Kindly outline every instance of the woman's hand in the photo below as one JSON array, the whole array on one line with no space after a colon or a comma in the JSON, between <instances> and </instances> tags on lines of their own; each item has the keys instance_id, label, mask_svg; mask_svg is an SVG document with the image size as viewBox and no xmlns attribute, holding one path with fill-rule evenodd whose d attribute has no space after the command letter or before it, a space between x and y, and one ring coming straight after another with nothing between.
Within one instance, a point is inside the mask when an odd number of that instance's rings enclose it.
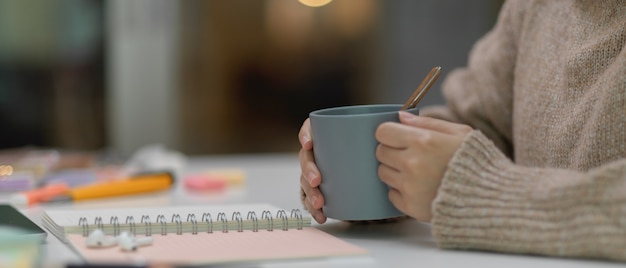
<instances>
[{"instance_id":1,"label":"woman's hand","mask_svg":"<svg viewBox=\"0 0 626 268\"><path fill-rule=\"evenodd\" d=\"M321 181L321 176L314 159L313 154L313 143L311 131L310 119L306 119L303 124L298 135L298 137L302 147L299 153L299 158L301 169L301 176L300 178L301 190L304 196L303 203L305 207L311 214L314 219L319 223L324 223L327 219L322 210L324 203L324 199L319 188Z\"/></svg>"},{"instance_id":2,"label":"woman's hand","mask_svg":"<svg viewBox=\"0 0 626 268\"><path fill-rule=\"evenodd\" d=\"M471 127L432 118L416 116L407 112L399 112L400 123L394 123L390 122L381 124L376 130L376 138L379 142L376 152L376 156L380 163L378 174L382 181L390 187L389 199L396 208L406 214L420 221L430 221L432 216L431 205L435 198L448 163L462 143L466 135L472 131Z\"/></svg>"}]
</instances>

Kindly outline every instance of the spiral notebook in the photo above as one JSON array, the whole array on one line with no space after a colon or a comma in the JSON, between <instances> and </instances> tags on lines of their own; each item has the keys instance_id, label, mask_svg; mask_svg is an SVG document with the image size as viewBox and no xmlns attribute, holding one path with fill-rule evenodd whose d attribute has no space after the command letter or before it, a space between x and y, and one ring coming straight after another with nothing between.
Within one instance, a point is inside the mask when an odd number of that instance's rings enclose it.
<instances>
[{"instance_id":1,"label":"spiral notebook","mask_svg":"<svg viewBox=\"0 0 626 268\"><path fill-rule=\"evenodd\" d=\"M68 244L89 263L164 263L180 265L200 265L239 262L246 262L346 256L369 254L366 250L331 235L311 226L311 218L297 210L287 211L268 204L245 204L239 205L204 206L185 206L158 208L133 208L77 210L45 210L42 219L43 226L62 241ZM102 229L106 235L115 236L121 232L126 231L133 233L138 237L150 235L153 239L153 245L140 247L135 251L126 252L117 247L95 249L86 247L85 242L87 235L96 229Z\"/></svg>"}]
</instances>

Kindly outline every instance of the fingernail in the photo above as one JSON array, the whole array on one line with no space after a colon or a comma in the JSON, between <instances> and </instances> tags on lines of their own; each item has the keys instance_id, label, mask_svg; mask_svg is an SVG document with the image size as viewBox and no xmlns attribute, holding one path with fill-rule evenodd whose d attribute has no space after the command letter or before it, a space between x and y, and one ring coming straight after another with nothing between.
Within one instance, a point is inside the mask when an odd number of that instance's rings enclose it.
<instances>
[{"instance_id":1,"label":"fingernail","mask_svg":"<svg viewBox=\"0 0 626 268\"><path fill-rule=\"evenodd\" d=\"M319 213L313 216L318 223L323 223L325 222L325 218L324 218L323 214Z\"/></svg>"},{"instance_id":2,"label":"fingernail","mask_svg":"<svg viewBox=\"0 0 626 268\"><path fill-rule=\"evenodd\" d=\"M404 120L408 120L413 118L416 116L408 112L404 111L400 111L399 114L399 118Z\"/></svg>"}]
</instances>

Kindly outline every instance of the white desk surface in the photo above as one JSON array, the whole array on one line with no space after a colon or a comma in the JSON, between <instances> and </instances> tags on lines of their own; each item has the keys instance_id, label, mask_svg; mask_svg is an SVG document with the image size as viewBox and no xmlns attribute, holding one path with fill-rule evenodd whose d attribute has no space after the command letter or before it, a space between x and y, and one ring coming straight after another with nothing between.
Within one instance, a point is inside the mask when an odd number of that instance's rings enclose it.
<instances>
[{"instance_id":1,"label":"white desk surface","mask_svg":"<svg viewBox=\"0 0 626 268\"><path fill-rule=\"evenodd\" d=\"M394 223L361 225L329 220L326 224L314 226L335 236L367 249L371 253L367 256L334 258L315 260L267 262L249 265L244 267L405 267L479 267L484 268L495 267L499 268L530 267L536 268L547 267L624 267L626 264L604 261L554 258L550 257L519 255L474 251L441 250L437 248L430 231L429 225L411 220L406 220ZM234 155L199 157L189 159L183 174L212 169L234 168L246 171L246 185L240 190L231 190L220 193L196 193L188 192L180 185L167 192L130 197L125 197L73 203L48 205L44 204L22 209L23 213L40 225L42 210L49 208L109 208L129 206L158 206L204 204L251 203L268 203L286 209L301 208L299 197L299 163L296 154L261 154L259 155ZM43 250L45 267L62 267L68 263L81 263L80 257L53 235L49 234ZM9 194L0 194L0 203L6 203L9 199Z\"/></svg>"}]
</instances>

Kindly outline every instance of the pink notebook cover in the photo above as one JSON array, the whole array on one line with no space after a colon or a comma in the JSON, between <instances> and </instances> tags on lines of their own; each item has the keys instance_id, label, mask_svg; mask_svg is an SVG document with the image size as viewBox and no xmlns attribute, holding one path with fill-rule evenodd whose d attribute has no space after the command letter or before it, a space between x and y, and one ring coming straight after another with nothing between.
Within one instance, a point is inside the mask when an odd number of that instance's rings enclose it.
<instances>
[{"instance_id":1,"label":"pink notebook cover","mask_svg":"<svg viewBox=\"0 0 626 268\"><path fill-rule=\"evenodd\" d=\"M310 215L298 218L289 217L289 221L282 219L278 213L274 213L273 228L260 225L268 223L267 218L262 218L263 212L278 211L278 208L267 204L244 204L242 205L204 206L194 206L151 208L128 208L77 210L51 210L44 213L43 220L44 226L63 241L69 244L89 263L140 263L157 264L161 263L181 265L200 265L239 262L246 262L333 257L369 254L366 250L333 236L310 225ZM143 226L151 226L150 232L153 239L153 245L141 247L132 252L123 251L118 246L107 248L90 248L86 247L83 227L96 228L95 219L100 217L105 225L113 218L121 220L119 231L125 231L124 220L131 216L137 221L138 238L146 235L139 231ZM241 212L242 217L246 217L248 212L256 212L258 226L257 230L235 228L224 232L222 222L215 216L222 212L229 216L236 212ZM180 226L185 223L188 214L196 215L198 229L197 233L187 232L176 233L178 224L166 223L170 228L162 233L162 224L155 220L160 215L166 215L168 220L174 215L182 215ZM211 226L215 225L210 234L205 222L200 221L204 212L211 212L213 216ZM281 223L293 222L294 218L298 224L283 229ZM151 219L151 225L138 222L145 217ZM78 226L81 218L85 218L87 226ZM226 226L238 227L237 220Z\"/></svg>"},{"instance_id":2,"label":"pink notebook cover","mask_svg":"<svg viewBox=\"0 0 626 268\"><path fill-rule=\"evenodd\" d=\"M141 247L132 252L126 252L117 247L98 249L85 247L85 237L79 234L68 234L68 239L72 245L88 262L125 263L164 263L189 265L276 260L328 257L368 254L366 250L346 242L313 227L306 227L300 230L296 229L267 231L262 229L255 233L246 229L242 232L232 231L225 233L219 231L211 233L153 235L153 245Z\"/></svg>"}]
</instances>

